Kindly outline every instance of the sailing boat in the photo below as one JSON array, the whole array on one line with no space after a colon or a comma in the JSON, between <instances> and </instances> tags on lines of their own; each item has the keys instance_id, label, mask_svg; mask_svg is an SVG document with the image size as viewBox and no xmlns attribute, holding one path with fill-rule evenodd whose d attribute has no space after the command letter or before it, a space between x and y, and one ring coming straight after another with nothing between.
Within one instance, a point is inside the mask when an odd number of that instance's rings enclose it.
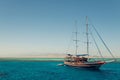
<instances>
[{"instance_id":1,"label":"sailing boat","mask_svg":"<svg viewBox=\"0 0 120 80\"><path fill-rule=\"evenodd\" d=\"M98 69L103 65L109 62L111 62L115 61L115 58L108 47L107 46L97 31L95 27L93 27L95 30L98 36L108 51L114 59L109 61L102 60L96 61L97 60L93 61L88 60L90 59L89 56L89 38L88 33L89 29L88 24L88 19L86 15L86 30L87 44L87 53L85 54L80 54L79 56L78 51L78 38L77 34L78 34L77 30L77 26L76 25L76 30L75 34L76 36L76 40L74 40L76 44L76 48L75 55L69 54L68 53L64 60L64 65L75 67L85 68L89 68ZM98 50L98 51L102 58L103 58L102 54L101 53L100 49L99 49L94 37L92 36L93 39Z\"/></svg>"}]
</instances>

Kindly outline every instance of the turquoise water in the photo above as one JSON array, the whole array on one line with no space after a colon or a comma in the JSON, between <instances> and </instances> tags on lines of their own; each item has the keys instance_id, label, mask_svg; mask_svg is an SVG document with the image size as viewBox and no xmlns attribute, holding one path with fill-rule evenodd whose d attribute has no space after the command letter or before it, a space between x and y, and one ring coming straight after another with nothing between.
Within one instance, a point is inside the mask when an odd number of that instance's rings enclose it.
<instances>
[{"instance_id":1,"label":"turquoise water","mask_svg":"<svg viewBox=\"0 0 120 80\"><path fill-rule=\"evenodd\" d=\"M66 66L59 66L57 65L64 62L54 62L56 61L52 62L53 61L49 62L45 61L41 62L29 61L1 61L0 64L0 80L120 80L120 63L110 63L105 65L100 68L100 70L95 70L79 68L75 68Z\"/></svg>"}]
</instances>

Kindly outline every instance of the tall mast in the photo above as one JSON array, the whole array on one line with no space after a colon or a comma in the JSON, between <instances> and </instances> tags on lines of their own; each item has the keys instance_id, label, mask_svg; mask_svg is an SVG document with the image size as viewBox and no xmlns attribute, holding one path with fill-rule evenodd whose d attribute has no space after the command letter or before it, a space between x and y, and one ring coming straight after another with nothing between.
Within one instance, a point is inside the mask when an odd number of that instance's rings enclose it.
<instances>
[{"instance_id":1,"label":"tall mast","mask_svg":"<svg viewBox=\"0 0 120 80\"><path fill-rule=\"evenodd\" d=\"M78 31L77 26L77 21L75 21L75 25L76 29L75 34L76 39L74 40L76 45L75 55L76 54L77 56L78 50L78 33L77 29Z\"/></svg>"},{"instance_id":2,"label":"tall mast","mask_svg":"<svg viewBox=\"0 0 120 80\"><path fill-rule=\"evenodd\" d=\"M88 31L88 17L86 15L86 31L87 43L87 53L89 56L89 37L88 34L89 36Z\"/></svg>"}]
</instances>

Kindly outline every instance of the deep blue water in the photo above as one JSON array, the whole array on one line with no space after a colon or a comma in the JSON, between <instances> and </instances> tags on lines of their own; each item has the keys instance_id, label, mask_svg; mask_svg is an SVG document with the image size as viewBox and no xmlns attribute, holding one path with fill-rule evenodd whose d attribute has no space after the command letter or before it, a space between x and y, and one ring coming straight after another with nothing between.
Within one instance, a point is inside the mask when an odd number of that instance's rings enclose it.
<instances>
[{"instance_id":1,"label":"deep blue water","mask_svg":"<svg viewBox=\"0 0 120 80\"><path fill-rule=\"evenodd\" d=\"M120 80L120 63L110 63L105 65L100 68L100 70L94 70L78 68L74 68L66 66L58 66L59 63L63 63L61 62L32 62L16 61L10 61L6 62L4 61L2 62L1 60L0 65L0 80Z\"/></svg>"}]
</instances>

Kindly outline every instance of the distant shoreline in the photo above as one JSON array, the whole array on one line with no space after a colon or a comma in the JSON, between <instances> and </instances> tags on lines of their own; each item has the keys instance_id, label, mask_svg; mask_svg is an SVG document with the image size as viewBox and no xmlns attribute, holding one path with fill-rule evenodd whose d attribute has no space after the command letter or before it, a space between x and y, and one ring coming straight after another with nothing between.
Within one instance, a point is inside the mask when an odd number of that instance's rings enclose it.
<instances>
[{"instance_id":1,"label":"distant shoreline","mask_svg":"<svg viewBox=\"0 0 120 80\"><path fill-rule=\"evenodd\" d=\"M4 58L6 57L2 58L4 57L0 58L0 61L37 61L35 62L40 61L64 61L64 58L33 58L35 57L29 58L31 57L27 58L29 57L25 58L24 56L24 58L12 57L8 57ZM108 59L113 59L111 58L103 58L107 60ZM120 58L115 58L119 61L120 61ZM92 58L95 59L103 59L101 58Z\"/></svg>"},{"instance_id":2,"label":"distant shoreline","mask_svg":"<svg viewBox=\"0 0 120 80\"><path fill-rule=\"evenodd\" d=\"M0 61L64 61L64 58L21 58L9 57L10 58L6 57L8 58L0 58Z\"/></svg>"}]
</instances>

